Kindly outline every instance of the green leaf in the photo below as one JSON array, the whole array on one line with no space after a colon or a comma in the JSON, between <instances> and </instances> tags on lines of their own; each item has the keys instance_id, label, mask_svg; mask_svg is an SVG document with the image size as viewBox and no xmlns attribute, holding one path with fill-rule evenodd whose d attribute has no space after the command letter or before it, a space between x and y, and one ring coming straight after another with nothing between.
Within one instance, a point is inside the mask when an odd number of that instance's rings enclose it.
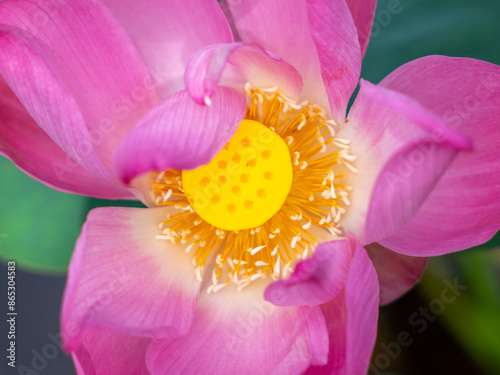
<instances>
[{"instance_id":1,"label":"green leaf","mask_svg":"<svg viewBox=\"0 0 500 375\"><path fill-rule=\"evenodd\" d=\"M443 55L461 57L470 57L500 64L500 49L493 47L497 41L500 34L500 23L497 18L500 13L500 1L482 0L473 1L461 0L379 0L377 8L372 36L363 64L362 78L374 82L378 82L398 67L412 60L428 55Z\"/></svg>"},{"instance_id":2,"label":"green leaf","mask_svg":"<svg viewBox=\"0 0 500 375\"><path fill-rule=\"evenodd\" d=\"M45 186L26 175L15 167L15 165L4 157L0 157L0 174L2 182L0 186L0 258L4 261L15 260L20 267L37 272L64 272L67 268L76 241L87 213L88 198L59 192Z\"/></svg>"},{"instance_id":3,"label":"green leaf","mask_svg":"<svg viewBox=\"0 0 500 375\"><path fill-rule=\"evenodd\" d=\"M439 319L455 338L458 343L462 345L469 355L485 373L500 373L500 358L497 353L500 346L500 279L500 248L492 250L482 249L474 249L455 254L430 259L426 272L418 289L423 294L427 300L442 299L443 280L457 280L459 284L468 287L452 302L447 304Z\"/></svg>"}]
</instances>

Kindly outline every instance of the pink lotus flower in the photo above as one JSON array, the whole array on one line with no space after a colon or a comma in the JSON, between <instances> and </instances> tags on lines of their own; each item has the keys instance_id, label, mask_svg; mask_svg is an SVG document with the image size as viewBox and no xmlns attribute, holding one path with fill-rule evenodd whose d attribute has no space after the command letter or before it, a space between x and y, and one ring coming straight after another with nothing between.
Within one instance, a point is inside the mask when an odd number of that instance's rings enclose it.
<instances>
[{"instance_id":1,"label":"pink lotus flower","mask_svg":"<svg viewBox=\"0 0 500 375\"><path fill-rule=\"evenodd\" d=\"M64 342L80 374L189 374L194 373L239 374L365 374L375 339L380 287L380 303L390 302L411 287L424 268L425 257L464 249L486 241L499 229L499 163L500 67L480 61L432 55L403 65L376 86L362 80L360 92L345 121L347 103L357 84L376 1L227 1L228 21L216 1L86 1L48 0L37 4L25 0L1 2L0 71L5 81L1 83L0 150L28 174L59 190L108 198L141 198L149 209L111 208L92 210L83 229L70 266L62 316Z\"/></svg>"}]
</instances>

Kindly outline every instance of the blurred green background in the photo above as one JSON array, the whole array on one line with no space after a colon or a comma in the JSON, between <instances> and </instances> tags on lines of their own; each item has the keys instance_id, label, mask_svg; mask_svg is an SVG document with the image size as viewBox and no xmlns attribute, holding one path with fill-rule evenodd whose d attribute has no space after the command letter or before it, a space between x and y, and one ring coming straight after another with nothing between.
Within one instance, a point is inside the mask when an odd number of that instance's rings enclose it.
<instances>
[{"instance_id":1,"label":"blurred green background","mask_svg":"<svg viewBox=\"0 0 500 375\"><path fill-rule=\"evenodd\" d=\"M381 309L379 332L371 369L374 374L500 374L500 240L498 236L484 246L458 253L432 259L420 284L411 292L396 302ZM56 331L65 272L77 236L89 210L95 207L113 205L140 206L132 202L112 202L61 193L50 189L26 176L4 158L0 156L0 259L4 262L9 259L15 259L21 272L18 276L18 304L23 307L24 321L20 322L19 362L28 365L35 355L33 351L41 350L46 342L48 333ZM435 54L476 58L500 65L500 0L382 0L378 4L373 35L363 65L362 78L376 83L399 66L414 59L427 55ZM37 373L44 374L70 374L73 370L70 358L59 354ZM466 287L452 303L439 303L447 281L455 282ZM407 332L411 342L408 346L398 345L398 336L402 332Z\"/></svg>"}]
</instances>

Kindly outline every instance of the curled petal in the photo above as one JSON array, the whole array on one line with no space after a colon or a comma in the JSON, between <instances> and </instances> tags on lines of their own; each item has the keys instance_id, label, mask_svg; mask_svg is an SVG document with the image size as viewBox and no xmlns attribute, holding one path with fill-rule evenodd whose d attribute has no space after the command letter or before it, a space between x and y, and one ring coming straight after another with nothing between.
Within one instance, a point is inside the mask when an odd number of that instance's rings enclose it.
<instances>
[{"instance_id":1,"label":"curled petal","mask_svg":"<svg viewBox=\"0 0 500 375\"><path fill-rule=\"evenodd\" d=\"M381 85L377 86L366 81L362 80L361 85L363 89L363 94L368 96L376 102L389 108L396 112L400 113L412 122L433 135L438 138L441 143L450 147L468 151L472 150L472 143L468 136L461 132L452 130L454 129L440 117L411 98L394 91L385 88Z\"/></svg>"},{"instance_id":2,"label":"curled petal","mask_svg":"<svg viewBox=\"0 0 500 375\"><path fill-rule=\"evenodd\" d=\"M417 256L432 256L465 249L486 242L500 229L500 201L499 197L500 175L500 139L498 123L500 116L500 67L486 62L470 59L439 56L429 56L404 65L391 74L380 83L383 86L413 98L437 114L441 116L456 129L466 134L472 141L473 151L461 153L455 158L412 220L395 235L381 242L383 246L403 254Z\"/></svg>"},{"instance_id":3,"label":"curled petal","mask_svg":"<svg viewBox=\"0 0 500 375\"><path fill-rule=\"evenodd\" d=\"M146 353L147 368L154 374L167 374L171 375L202 372L208 368L213 374L269 374L274 372L278 374L299 374L303 371L305 363L325 363L327 339L324 318L318 307L277 307L262 299L263 286L254 283L242 291L237 293L235 286L230 284L214 294L201 294L192 327L188 334L172 339L161 339L153 340ZM287 357L291 350L300 347L304 349L302 360Z\"/></svg>"},{"instance_id":4,"label":"curled petal","mask_svg":"<svg viewBox=\"0 0 500 375\"><path fill-rule=\"evenodd\" d=\"M205 46L217 43L233 43L233 37L229 26L219 5L215 0L171 0L167 1L159 0L138 1L128 0L101 0L119 21L131 37L146 63L150 73L152 85L157 88L162 98L184 89L184 72L188 61L192 53Z\"/></svg>"},{"instance_id":5,"label":"curled petal","mask_svg":"<svg viewBox=\"0 0 500 375\"><path fill-rule=\"evenodd\" d=\"M335 299L321 306L328 326L329 344L328 364L321 366L312 366L304 374L309 375L362 375L367 373L376 337L379 306L379 288L376 272L364 248L356 243L351 265L345 288Z\"/></svg>"},{"instance_id":6,"label":"curled petal","mask_svg":"<svg viewBox=\"0 0 500 375\"><path fill-rule=\"evenodd\" d=\"M367 244L378 241L392 235L412 218L450 163L459 151L470 150L471 145L467 136L451 127L438 116L411 99L402 94L362 81L360 93L350 112L349 119L341 134L352 140L352 153L357 155L356 166L359 171L350 183L354 188L350 198L353 203L348 209L344 218L343 225L358 236L363 244ZM358 228L364 228L362 234Z\"/></svg>"},{"instance_id":7,"label":"curled petal","mask_svg":"<svg viewBox=\"0 0 500 375\"><path fill-rule=\"evenodd\" d=\"M194 102L186 91L176 93L161 101L146 114L137 125L121 142L117 147L114 154L114 166L117 174L125 183L129 183L132 179L146 172L170 169L192 169L209 162L222 148L230 139L243 119L246 109L246 103L244 95L232 89L219 87L214 95L210 106L203 106Z\"/></svg>"},{"instance_id":8,"label":"curled petal","mask_svg":"<svg viewBox=\"0 0 500 375\"><path fill-rule=\"evenodd\" d=\"M190 327L199 293L200 283L195 276L194 268L191 264L192 257L184 253L182 247L173 245L168 241L156 239L160 234L159 223L167 218L168 212L166 208L148 209L118 208L104 208L91 211L78 242L70 265L68 279L64 297L62 316L62 326L65 349L75 352L87 333L94 329L103 329L117 331L128 334L149 337L168 337L186 333Z\"/></svg>"},{"instance_id":9,"label":"curled petal","mask_svg":"<svg viewBox=\"0 0 500 375\"><path fill-rule=\"evenodd\" d=\"M191 58L187 67L185 76L186 88L195 101L201 104L207 102L215 91L225 69L233 68L232 78L227 84L240 84L248 82L252 87L265 88L277 87L286 95L296 100L302 89L302 79L296 70L282 59L267 52L261 47L255 44L241 43L208 46L196 52Z\"/></svg>"},{"instance_id":10,"label":"curled petal","mask_svg":"<svg viewBox=\"0 0 500 375\"><path fill-rule=\"evenodd\" d=\"M239 36L243 42L253 42L259 44L266 50L276 54L292 65L302 76L304 84L301 100L306 100L327 109L329 105L328 95L332 111L343 123L347 102L357 83L361 61L361 56L354 23L344 0L310 2L305 0L260 0L249 2L234 0L226 0L227 8L234 23ZM337 93L343 97L334 97Z\"/></svg>"},{"instance_id":11,"label":"curled petal","mask_svg":"<svg viewBox=\"0 0 500 375\"><path fill-rule=\"evenodd\" d=\"M344 289L351 261L352 251L352 244L350 239L339 239L320 244L316 249L313 257L298 263L293 273L290 278L272 283L266 290L264 295L267 300L279 306L318 305L329 301L336 297L337 294Z\"/></svg>"},{"instance_id":12,"label":"curled petal","mask_svg":"<svg viewBox=\"0 0 500 375\"><path fill-rule=\"evenodd\" d=\"M265 49L279 56L292 65L302 76L304 83L304 87L302 99L307 99L319 105L327 106L326 93L322 84L318 54L315 48L309 27L306 4L305 0L259 0L250 2L237 0L226 0L227 7L234 21L237 32L243 42L256 43Z\"/></svg>"}]
</instances>

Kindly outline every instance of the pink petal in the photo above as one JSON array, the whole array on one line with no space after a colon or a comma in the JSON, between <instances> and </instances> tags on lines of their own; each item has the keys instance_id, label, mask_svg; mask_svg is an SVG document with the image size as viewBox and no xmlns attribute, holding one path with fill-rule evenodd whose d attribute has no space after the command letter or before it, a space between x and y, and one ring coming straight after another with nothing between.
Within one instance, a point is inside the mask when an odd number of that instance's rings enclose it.
<instances>
[{"instance_id":1,"label":"pink petal","mask_svg":"<svg viewBox=\"0 0 500 375\"><path fill-rule=\"evenodd\" d=\"M159 225L168 215L168 209L103 208L91 211L77 244L70 267L63 305L62 320L64 342L67 350L72 351L76 349L88 331L95 328L118 331L132 335L151 337L164 337L186 333L189 329L193 317L200 286L195 277L194 268L191 264L192 256L186 255L182 247L173 245L168 241L155 239L160 234Z\"/></svg>"},{"instance_id":2,"label":"pink petal","mask_svg":"<svg viewBox=\"0 0 500 375\"><path fill-rule=\"evenodd\" d=\"M301 374L312 365L322 365L326 364L328 356L329 339L325 324L325 321L320 310L316 309L312 312L313 317L305 322L303 331L298 335L296 340L288 354L273 371L271 375L287 375L296 373Z\"/></svg>"},{"instance_id":3,"label":"pink petal","mask_svg":"<svg viewBox=\"0 0 500 375\"><path fill-rule=\"evenodd\" d=\"M143 173L154 170L179 169L192 169L209 162L231 138L245 114L246 108L245 96L232 89L219 87L213 97L211 106L202 106L194 102L186 91L181 91L161 101L146 114L137 125L122 141L118 146L114 155L114 164L116 172L121 179L126 183Z\"/></svg>"},{"instance_id":4,"label":"pink petal","mask_svg":"<svg viewBox=\"0 0 500 375\"><path fill-rule=\"evenodd\" d=\"M276 368L276 373L283 373L284 367L288 370L287 374L298 374L304 369L304 360L310 363L325 363L327 338L324 318L318 307L277 307L262 299L263 286L254 284L238 293L234 285L230 284L214 294L201 293L192 327L187 335L171 339L161 339L153 340L146 353L146 362L150 371L155 374L180 374L203 373L208 370L214 374L271 374ZM289 352L302 345L306 352L300 353L308 358L302 360L288 357Z\"/></svg>"},{"instance_id":5,"label":"pink petal","mask_svg":"<svg viewBox=\"0 0 500 375\"><path fill-rule=\"evenodd\" d=\"M406 96L362 80L360 93L351 110L348 122L340 135L352 140L352 153L357 156L356 167L359 171L349 184L353 186L353 191L349 198L353 204L349 207L342 224L350 231L355 233L364 245L375 242L392 235L411 219L459 150L470 150L470 142L465 135L449 126L441 118Z\"/></svg>"},{"instance_id":6,"label":"pink petal","mask_svg":"<svg viewBox=\"0 0 500 375\"><path fill-rule=\"evenodd\" d=\"M81 194L110 199L123 198L131 196L130 192L118 184L114 184L91 173L75 162L55 144L45 132L39 127L0 76L0 105L2 109L0 113L0 154L4 155L10 159L21 169L32 177L52 188L67 192Z\"/></svg>"},{"instance_id":7,"label":"pink petal","mask_svg":"<svg viewBox=\"0 0 500 375\"><path fill-rule=\"evenodd\" d=\"M474 148L473 152L461 153L454 159L416 215L398 234L382 242L382 245L403 254L418 256L432 256L465 249L485 242L497 232L500 226L500 201L499 197L500 175L500 136L498 122L500 115L500 67L486 62L470 59L430 56L409 63L399 68L382 81L381 85L409 96L442 117L454 127L470 137Z\"/></svg>"},{"instance_id":8,"label":"pink petal","mask_svg":"<svg viewBox=\"0 0 500 375\"><path fill-rule=\"evenodd\" d=\"M239 36L243 42L256 43L265 49L279 56L292 65L302 76L304 83L304 88L301 99L306 99L327 109L327 97L322 83L319 59L309 27L306 0L260 0L253 1L227 0L227 5L234 21Z\"/></svg>"},{"instance_id":9,"label":"pink petal","mask_svg":"<svg viewBox=\"0 0 500 375\"><path fill-rule=\"evenodd\" d=\"M420 278L425 268L427 262L427 258L410 257L396 253L376 243L365 246L368 254L374 265L377 272L378 279L380 286L380 304L384 305L392 302L410 290Z\"/></svg>"},{"instance_id":10,"label":"pink petal","mask_svg":"<svg viewBox=\"0 0 500 375\"><path fill-rule=\"evenodd\" d=\"M228 0L227 5L242 41L257 43L267 50L280 56L296 68L303 78L304 88L301 97L328 110L327 91L330 98L330 105L335 119L343 122L348 101L357 84L360 70L361 54L352 17L344 1L339 0L327 2L323 1L314 2L303 0L266 0L248 2L237 0Z\"/></svg>"},{"instance_id":11,"label":"pink petal","mask_svg":"<svg viewBox=\"0 0 500 375\"><path fill-rule=\"evenodd\" d=\"M366 375L375 342L377 330L379 287L375 270L365 250L357 242L345 290L329 303L321 305L328 327L330 345L329 350L328 363L323 366L313 366L304 374L309 375L334 375L338 374L353 375Z\"/></svg>"},{"instance_id":12,"label":"pink petal","mask_svg":"<svg viewBox=\"0 0 500 375\"><path fill-rule=\"evenodd\" d=\"M384 105L393 110L402 114L411 121L429 132L434 132L436 137L445 145L469 151L473 148L468 136L458 131L454 131L450 128L450 124L446 123L443 119L413 99L400 93L385 88L381 85L377 86L366 81L362 80L361 85L364 94L368 96L380 104Z\"/></svg>"},{"instance_id":13,"label":"pink petal","mask_svg":"<svg viewBox=\"0 0 500 375\"><path fill-rule=\"evenodd\" d=\"M264 294L265 299L279 306L318 305L329 301L336 297L338 293L342 291L345 285L351 261L352 245L350 240L346 238L327 242L320 244L316 249L313 257L298 263L291 277L287 279L277 281L268 286Z\"/></svg>"},{"instance_id":14,"label":"pink petal","mask_svg":"<svg viewBox=\"0 0 500 375\"><path fill-rule=\"evenodd\" d=\"M225 69L229 68L235 70L232 84L243 84L248 82L253 87L264 88L279 87L281 92L294 99L298 98L302 88L302 79L296 70L282 59L267 52L261 47L255 44L235 43L231 44L222 44L209 46L202 49L193 54L188 64L185 77L186 87L193 99L202 105L213 95Z\"/></svg>"},{"instance_id":15,"label":"pink petal","mask_svg":"<svg viewBox=\"0 0 500 375\"><path fill-rule=\"evenodd\" d=\"M3 32L0 38L0 72L31 115L39 125L72 159L89 171L111 181L111 157L114 146L153 103L155 93L145 86L146 67L124 31L103 6L96 2L74 2L66 0L49 0L40 2L22 1L2 2L0 8L0 18Z\"/></svg>"},{"instance_id":16,"label":"pink petal","mask_svg":"<svg viewBox=\"0 0 500 375\"><path fill-rule=\"evenodd\" d=\"M308 0L307 2L311 32L319 57L321 68L321 76L327 92L332 116L339 124L344 123L348 102L357 85L361 69L361 52L356 29L352 16L344 0L320 0L316 1Z\"/></svg>"},{"instance_id":17,"label":"pink petal","mask_svg":"<svg viewBox=\"0 0 500 375\"><path fill-rule=\"evenodd\" d=\"M121 333L116 333L109 331L96 329L89 332L80 346L72 354L72 355L78 375L115 374L125 374L144 375L149 374L145 362L145 351L151 339L136 337Z\"/></svg>"},{"instance_id":18,"label":"pink petal","mask_svg":"<svg viewBox=\"0 0 500 375\"><path fill-rule=\"evenodd\" d=\"M354 20L355 25L356 25L359 42L363 56L365 54L370 38L373 26L377 2L376 0L346 0L347 6L348 6Z\"/></svg>"},{"instance_id":19,"label":"pink petal","mask_svg":"<svg viewBox=\"0 0 500 375\"><path fill-rule=\"evenodd\" d=\"M122 0L101 0L110 10L128 32L147 64L153 85L157 87L162 97L165 97L184 88L184 71L189 58L193 52L208 45L218 43L232 43L233 39L231 31L222 11L215 0L171 0L167 1L155 0L142 1Z\"/></svg>"}]
</instances>

